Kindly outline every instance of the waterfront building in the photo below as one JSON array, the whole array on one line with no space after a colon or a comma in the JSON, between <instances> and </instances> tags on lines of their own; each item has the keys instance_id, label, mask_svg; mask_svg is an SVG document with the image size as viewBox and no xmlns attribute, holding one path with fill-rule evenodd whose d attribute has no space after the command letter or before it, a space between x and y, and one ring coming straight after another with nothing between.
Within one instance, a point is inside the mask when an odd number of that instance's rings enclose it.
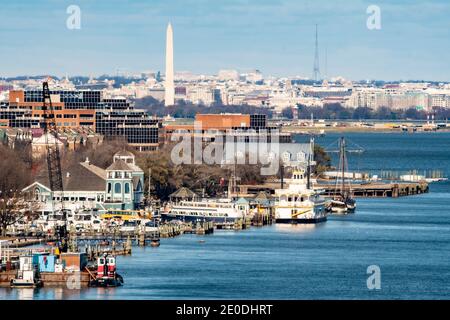
<instances>
[{"instance_id":1,"label":"waterfront building","mask_svg":"<svg viewBox=\"0 0 450 320\"><path fill-rule=\"evenodd\" d=\"M47 171L45 170L37 176L36 180L30 185L23 189L24 192L32 192L34 200L43 210L52 208L52 201L58 204L62 196L67 208L76 209L99 209L104 211L109 209L120 210L131 210L138 209L141 205L143 201L144 179L144 173L135 163L135 158L132 153L125 151L120 151L114 155L112 164L108 168L104 169L94 165L87 159L83 162L71 166L67 169L63 171L63 186L64 192L57 191L51 192Z\"/></svg>"},{"instance_id":2,"label":"waterfront building","mask_svg":"<svg viewBox=\"0 0 450 320\"><path fill-rule=\"evenodd\" d=\"M113 163L106 169L106 182L107 186L105 206L112 209L127 210L135 209L138 204L142 203L143 199L144 181L144 172L135 163L135 157L131 152L125 151L120 151L114 155Z\"/></svg>"}]
</instances>

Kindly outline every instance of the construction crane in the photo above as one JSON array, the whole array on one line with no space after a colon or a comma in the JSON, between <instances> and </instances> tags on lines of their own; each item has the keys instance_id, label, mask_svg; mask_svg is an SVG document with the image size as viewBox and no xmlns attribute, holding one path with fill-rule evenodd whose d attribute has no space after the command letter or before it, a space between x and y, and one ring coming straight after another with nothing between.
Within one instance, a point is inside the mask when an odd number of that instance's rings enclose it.
<instances>
[{"instance_id":1,"label":"construction crane","mask_svg":"<svg viewBox=\"0 0 450 320\"><path fill-rule=\"evenodd\" d=\"M47 157L48 175L51 193L52 205L53 213L56 210L54 193L59 192L60 198L59 196L60 211L62 214L63 225L58 227L56 231L58 237L63 251L67 251L68 238L67 227L67 218L64 206L63 184L60 152L58 144L58 133L54 110L51 100L50 92L47 80L43 84L43 104L42 108L43 112L43 119L42 126L43 126L46 145ZM53 141L50 140L50 136L54 137Z\"/></svg>"}]
</instances>

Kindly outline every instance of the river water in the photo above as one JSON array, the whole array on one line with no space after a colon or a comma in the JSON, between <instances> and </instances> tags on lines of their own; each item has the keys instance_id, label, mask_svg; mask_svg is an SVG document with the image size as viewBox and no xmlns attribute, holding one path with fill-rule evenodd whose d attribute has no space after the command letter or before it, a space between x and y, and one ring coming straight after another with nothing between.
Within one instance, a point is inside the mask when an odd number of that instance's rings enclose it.
<instances>
[{"instance_id":1,"label":"river water","mask_svg":"<svg viewBox=\"0 0 450 320\"><path fill-rule=\"evenodd\" d=\"M379 199L357 199L357 211L354 215L341 217L332 216L326 223L314 226L296 226L278 225L241 231L218 231L208 236L185 235L171 239L162 239L160 248L134 248L131 257L118 257L118 268L125 280L125 285L119 288L74 290L42 288L38 290L28 289L0 289L0 299L449 299L450 293L450 182L441 182L430 185L430 193L411 197ZM351 170L368 171L377 175L383 170L404 171L416 169L422 172L426 170L441 170L448 177L450 173L450 133L345 133L350 144L355 143L364 148L365 152L360 155L350 155L349 164ZM368 266L377 266L380 270L380 290L367 288ZM325 147L339 138L339 134L331 134L315 140Z\"/></svg>"}]
</instances>

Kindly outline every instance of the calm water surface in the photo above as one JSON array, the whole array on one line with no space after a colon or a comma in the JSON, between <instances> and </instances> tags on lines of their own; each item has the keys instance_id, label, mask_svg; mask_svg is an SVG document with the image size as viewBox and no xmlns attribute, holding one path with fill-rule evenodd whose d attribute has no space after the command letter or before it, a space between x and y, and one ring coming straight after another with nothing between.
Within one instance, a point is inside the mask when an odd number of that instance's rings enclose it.
<instances>
[{"instance_id":1,"label":"calm water surface","mask_svg":"<svg viewBox=\"0 0 450 320\"><path fill-rule=\"evenodd\" d=\"M0 299L359 299L450 299L450 183L433 183L429 194L395 199L358 199L358 207L355 215L344 217L330 217L327 223L315 226L295 226L277 225L237 232L229 231L218 231L208 236L186 235L172 239L162 239L160 248L134 248L132 257L118 257L118 267L125 280L124 287L107 289L86 289L79 291L64 289L0 289ZM359 133L346 133L345 137L366 149L366 153L350 158L350 168L354 170L369 171L376 174L383 170L442 170L448 177L450 172L450 133L409 134ZM381 270L381 290L368 291L366 281L368 276L366 272L369 265L378 265ZM338 138L339 134L331 134L316 141L326 147Z\"/></svg>"}]
</instances>

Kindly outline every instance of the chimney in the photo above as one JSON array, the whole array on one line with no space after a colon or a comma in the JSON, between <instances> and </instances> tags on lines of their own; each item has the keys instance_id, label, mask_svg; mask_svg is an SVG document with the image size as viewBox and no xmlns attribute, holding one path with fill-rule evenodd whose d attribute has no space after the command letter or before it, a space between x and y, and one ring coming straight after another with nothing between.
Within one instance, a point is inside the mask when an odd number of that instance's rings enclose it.
<instances>
[{"instance_id":1,"label":"chimney","mask_svg":"<svg viewBox=\"0 0 450 320\"><path fill-rule=\"evenodd\" d=\"M66 175L67 178L70 178L70 172L67 172Z\"/></svg>"},{"instance_id":2,"label":"chimney","mask_svg":"<svg viewBox=\"0 0 450 320\"><path fill-rule=\"evenodd\" d=\"M85 164L86 162L89 166L90 162L90 161L88 157L86 157Z\"/></svg>"}]
</instances>

